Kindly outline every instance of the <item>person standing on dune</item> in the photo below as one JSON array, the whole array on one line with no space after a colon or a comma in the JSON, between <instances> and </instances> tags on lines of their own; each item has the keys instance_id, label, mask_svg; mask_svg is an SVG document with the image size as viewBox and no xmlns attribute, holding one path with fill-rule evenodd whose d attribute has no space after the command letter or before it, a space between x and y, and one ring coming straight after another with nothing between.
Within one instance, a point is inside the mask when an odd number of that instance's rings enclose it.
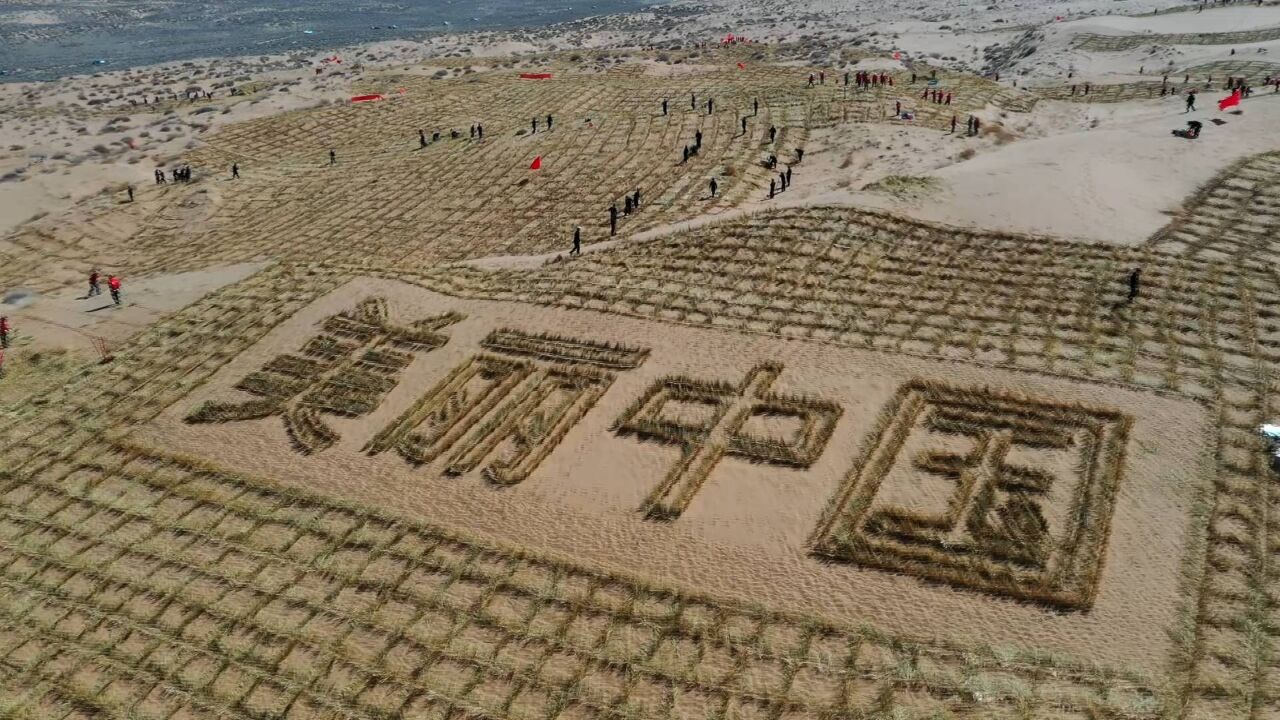
<instances>
[{"instance_id":1,"label":"person standing on dune","mask_svg":"<svg viewBox=\"0 0 1280 720\"><path fill-rule=\"evenodd\" d=\"M1140 280L1141 268L1134 268L1129 275L1128 280L1129 290L1125 304L1131 304L1134 300L1138 298L1140 289Z\"/></svg>"}]
</instances>

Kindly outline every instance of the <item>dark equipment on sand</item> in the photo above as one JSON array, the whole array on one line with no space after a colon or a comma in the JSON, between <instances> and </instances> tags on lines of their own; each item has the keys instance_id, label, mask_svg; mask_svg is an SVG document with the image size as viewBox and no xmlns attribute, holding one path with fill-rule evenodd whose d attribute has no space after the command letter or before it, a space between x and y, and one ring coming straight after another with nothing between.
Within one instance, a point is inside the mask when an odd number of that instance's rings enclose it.
<instances>
[{"instance_id":1,"label":"dark equipment on sand","mask_svg":"<svg viewBox=\"0 0 1280 720\"><path fill-rule=\"evenodd\" d=\"M1186 129L1176 129L1172 131L1172 135L1188 139L1194 139L1199 138L1203 125L1200 121L1188 121Z\"/></svg>"}]
</instances>

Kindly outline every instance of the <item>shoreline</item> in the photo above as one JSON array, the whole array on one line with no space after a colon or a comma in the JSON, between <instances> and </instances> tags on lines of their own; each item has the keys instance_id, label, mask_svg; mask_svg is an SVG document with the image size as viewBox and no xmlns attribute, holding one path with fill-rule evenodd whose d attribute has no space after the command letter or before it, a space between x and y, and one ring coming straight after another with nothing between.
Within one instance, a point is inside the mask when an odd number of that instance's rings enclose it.
<instances>
[{"instance_id":1,"label":"shoreline","mask_svg":"<svg viewBox=\"0 0 1280 720\"><path fill-rule=\"evenodd\" d=\"M426 43L438 38L478 34L548 31L575 23L595 21L613 16L634 15L665 7L659 0L607 0L613 8L584 15L573 14L573 6L550 11L551 16L543 23L518 12L510 13L510 19L492 22L477 17L467 18L461 26L449 20L411 26L395 24L369 25L358 22L334 25L334 21L326 20L320 29L312 29L306 21L294 21L291 27L275 28L270 37L257 37L246 31L242 44L211 29L172 28L173 36L202 47L209 46L206 52L183 51L164 57L140 56L119 45L104 46L102 53L75 53L84 56L76 63L36 68L24 67L20 59L24 50L55 42L61 45L70 40L72 48L93 44L94 39L108 32L108 28L84 30L78 34L74 30L12 42L8 51L0 50L0 84L54 82L75 77L89 77L106 72L134 71L177 63L273 55L286 55L345 52L388 42ZM4 38L9 27L9 35L21 37L25 34L17 28L42 26L38 24L6 23L0 15L0 39ZM166 28L159 25L146 33L155 37L140 40L141 45L159 46L165 39ZM243 28L260 32L266 28ZM225 23L212 23L220 28Z\"/></svg>"}]
</instances>

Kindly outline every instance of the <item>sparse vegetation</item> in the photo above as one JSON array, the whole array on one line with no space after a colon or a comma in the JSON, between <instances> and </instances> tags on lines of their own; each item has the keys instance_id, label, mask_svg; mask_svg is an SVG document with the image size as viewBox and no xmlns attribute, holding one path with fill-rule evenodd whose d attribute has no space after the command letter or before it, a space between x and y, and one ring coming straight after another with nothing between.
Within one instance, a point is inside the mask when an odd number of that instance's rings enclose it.
<instances>
[{"instance_id":1,"label":"sparse vegetation","mask_svg":"<svg viewBox=\"0 0 1280 720\"><path fill-rule=\"evenodd\" d=\"M648 354L646 350L502 328L489 334L481 344L487 350L567 364L547 366L531 362L478 354L451 372L398 419L372 439L364 448L371 455L393 449L414 464L428 464L448 454L445 473L462 474L478 468L486 459L494 459L482 471L491 482L507 486L523 481L561 441L564 435L595 404L612 383L615 376L588 366L616 369L635 369ZM496 448L505 443L511 446L504 456L494 457Z\"/></svg>"},{"instance_id":2,"label":"sparse vegetation","mask_svg":"<svg viewBox=\"0 0 1280 720\"><path fill-rule=\"evenodd\" d=\"M924 176L913 176L891 175L869 184L863 189L873 192L879 192L901 198L912 198L928 196L938 191L940 184L936 178Z\"/></svg>"},{"instance_id":3,"label":"sparse vegetation","mask_svg":"<svg viewBox=\"0 0 1280 720\"><path fill-rule=\"evenodd\" d=\"M754 367L740 385L672 376L657 382L627 408L612 426L617 433L680 446L681 458L648 497L641 510L652 519L673 520L683 512L723 455L733 455L755 462L801 468L808 467L821 455L842 412L838 404L815 399L774 395L769 389L783 369L782 364L770 363ZM745 425L756 416L788 417L797 420L798 430L790 437L759 436L743 430ZM700 406L710 409L699 419L670 415L673 407ZM720 427L726 439L717 444L711 436Z\"/></svg>"},{"instance_id":4,"label":"sparse vegetation","mask_svg":"<svg viewBox=\"0 0 1280 720\"><path fill-rule=\"evenodd\" d=\"M176 270L272 257L276 262L252 277L160 319L118 350L111 366L50 359L49 373L35 388L18 351L0 383L0 716L606 718L1125 718L1265 716L1279 655L1269 622L1276 593L1268 518L1274 482L1256 424L1273 418L1280 343L1274 249L1280 162L1275 153L1251 157L1206 185L1166 228L1141 248L1078 243L942 226L852 208L792 207L520 269L481 269L454 260L565 249L574 223L603 238L603 209L639 186L641 211L623 220L622 236L732 208L767 184L763 133L780 128L780 146L802 146L812 128L848 121L880 122L882 97L800 87L806 68L771 64L783 48L723 51L768 54L744 69L659 81L624 63L544 86L474 72L466 78L412 82L410 94L379 106L338 105L230 126L186 159L201 173L250 157L244 178L214 201L208 188L169 184L133 207L86 207L83 226L33 222L5 240L0 281L80 276L92 259L87 247L129 252L131 271ZM1197 402L1206 413L1210 469L1176 632L1176 670L1163 677L1073 659L888 631L702 595L642 572L610 572L561 549L555 557L419 523L397 508L353 505L256 474L228 472L225 447L188 458L153 447L145 433L166 419L185 433L182 402L281 323L357 277L414 282L430 292L512 306L546 306L681 326L687 331L796 339L813 348L853 347L902 358L952 361L958 370L1015 370L1052 384L1066 379ZM603 435L640 453L650 440L674 466L638 509L673 526L631 523L677 537L678 517L725 454L766 464L779 474L808 472L840 432L870 437L809 544L796 542L793 559L1059 615L1083 614L1112 579L1106 576L1111 498L1124 492L1130 458L1147 451L1125 440L1145 418L1040 392L1025 395L979 387L950 377L910 382L885 406L879 427L853 427L839 402L769 388L792 360L743 366L747 375L650 372ZM654 370L661 351L511 326L469 337L480 348L411 392L393 412L382 404L411 363L445 356L460 317L394 318L374 298L321 321L313 336L215 387L215 400L191 411L190 424L279 415L299 450L318 453L338 443L336 419L384 409L390 425L363 447L369 455L395 450L427 483L481 476L494 485L529 484L484 496L533 492L534 472L621 379ZM1002 497L976 492L957 527L980 552L939 541L937 516L880 510L859 500L890 464L976 489L974 462L1001 470ZM1063 513L1083 537L1062 577L1053 562L1068 551L1045 540L1044 489L1055 480L1014 459L996 461L1002 448L1079 452L1088 498L1077 492ZM974 78L941 75L975 106L1030 107L1036 97ZM662 92L724 87L713 114L657 111ZM976 456L942 447L907 452L900 437L916 430L974 442ZM704 153L679 171L671 169L697 126L705 130ZM1124 273L1144 267L1143 301L1122 307ZM734 138L734 124L758 88L763 102L746 138ZM709 171L734 179L716 204L699 201ZM920 124L938 128L967 106L923 110ZM934 187L916 177L885 178L886 193ZM447 130L486 118L486 143ZM341 182L318 170L328 147L337 147ZM528 135L528 119L556 113L556 130ZM416 148L418 126L444 135L425 150ZM670 49L672 64L717 51ZM117 228L115 212L149 213ZM531 175L530 156L548 159L542 175Z\"/></svg>"},{"instance_id":5,"label":"sparse vegetation","mask_svg":"<svg viewBox=\"0 0 1280 720\"><path fill-rule=\"evenodd\" d=\"M1108 541L1115 494L1118 490L1131 419L1113 411L1011 395L980 388L957 388L933 381L916 381L905 385L883 415L867 455L854 467L815 535L814 549L820 555L1070 609L1089 609L1096 593ZM970 438L975 442L967 456L931 450L906 462L917 471L945 477L957 485L945 514L927 514L904 507L872 508L877 494L895 464L903 463L902 449L909 434L925 432ZM1054 546L1042 508L1059 479L1044 470L1005 463L1012 446L1074 451L1081 469L1072 496L1068 529L1060 546ZM989 467L994 479L980 482L980 473ZM1050 572L1050 565L1072 568L1072 573ZM958 531L966 534L965 541L955 538Z\"/></svg>"}]
</instances>

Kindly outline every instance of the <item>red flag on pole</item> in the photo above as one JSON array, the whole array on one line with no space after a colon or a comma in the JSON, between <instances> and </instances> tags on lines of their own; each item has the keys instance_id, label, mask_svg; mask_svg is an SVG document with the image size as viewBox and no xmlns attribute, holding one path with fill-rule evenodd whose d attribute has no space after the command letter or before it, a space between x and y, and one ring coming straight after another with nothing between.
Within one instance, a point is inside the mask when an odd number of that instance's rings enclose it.
<instances>
[{"instance_id":1,"label":"red flag on pole","mask_svg":"<svg viewBox=\"0 0 1280 720\"><path fill-rule=\"evenodd\" d=\"M1238 89L1232 93L1232 95L1219 101L1218 106L1220 111L1239 105L1241 98L1241 91Z\"/></svg>"},{"instance_id":2,"label":"red flag on pole","mask_svg":"<svg viewBox=\"0 0 1280 720\"><path fill-rule=\"evenodd\" d=\"M535 158L530 166L530 170L540 170L542 165L542 159L540 155Z\"/></svg>"}]
</instances>

